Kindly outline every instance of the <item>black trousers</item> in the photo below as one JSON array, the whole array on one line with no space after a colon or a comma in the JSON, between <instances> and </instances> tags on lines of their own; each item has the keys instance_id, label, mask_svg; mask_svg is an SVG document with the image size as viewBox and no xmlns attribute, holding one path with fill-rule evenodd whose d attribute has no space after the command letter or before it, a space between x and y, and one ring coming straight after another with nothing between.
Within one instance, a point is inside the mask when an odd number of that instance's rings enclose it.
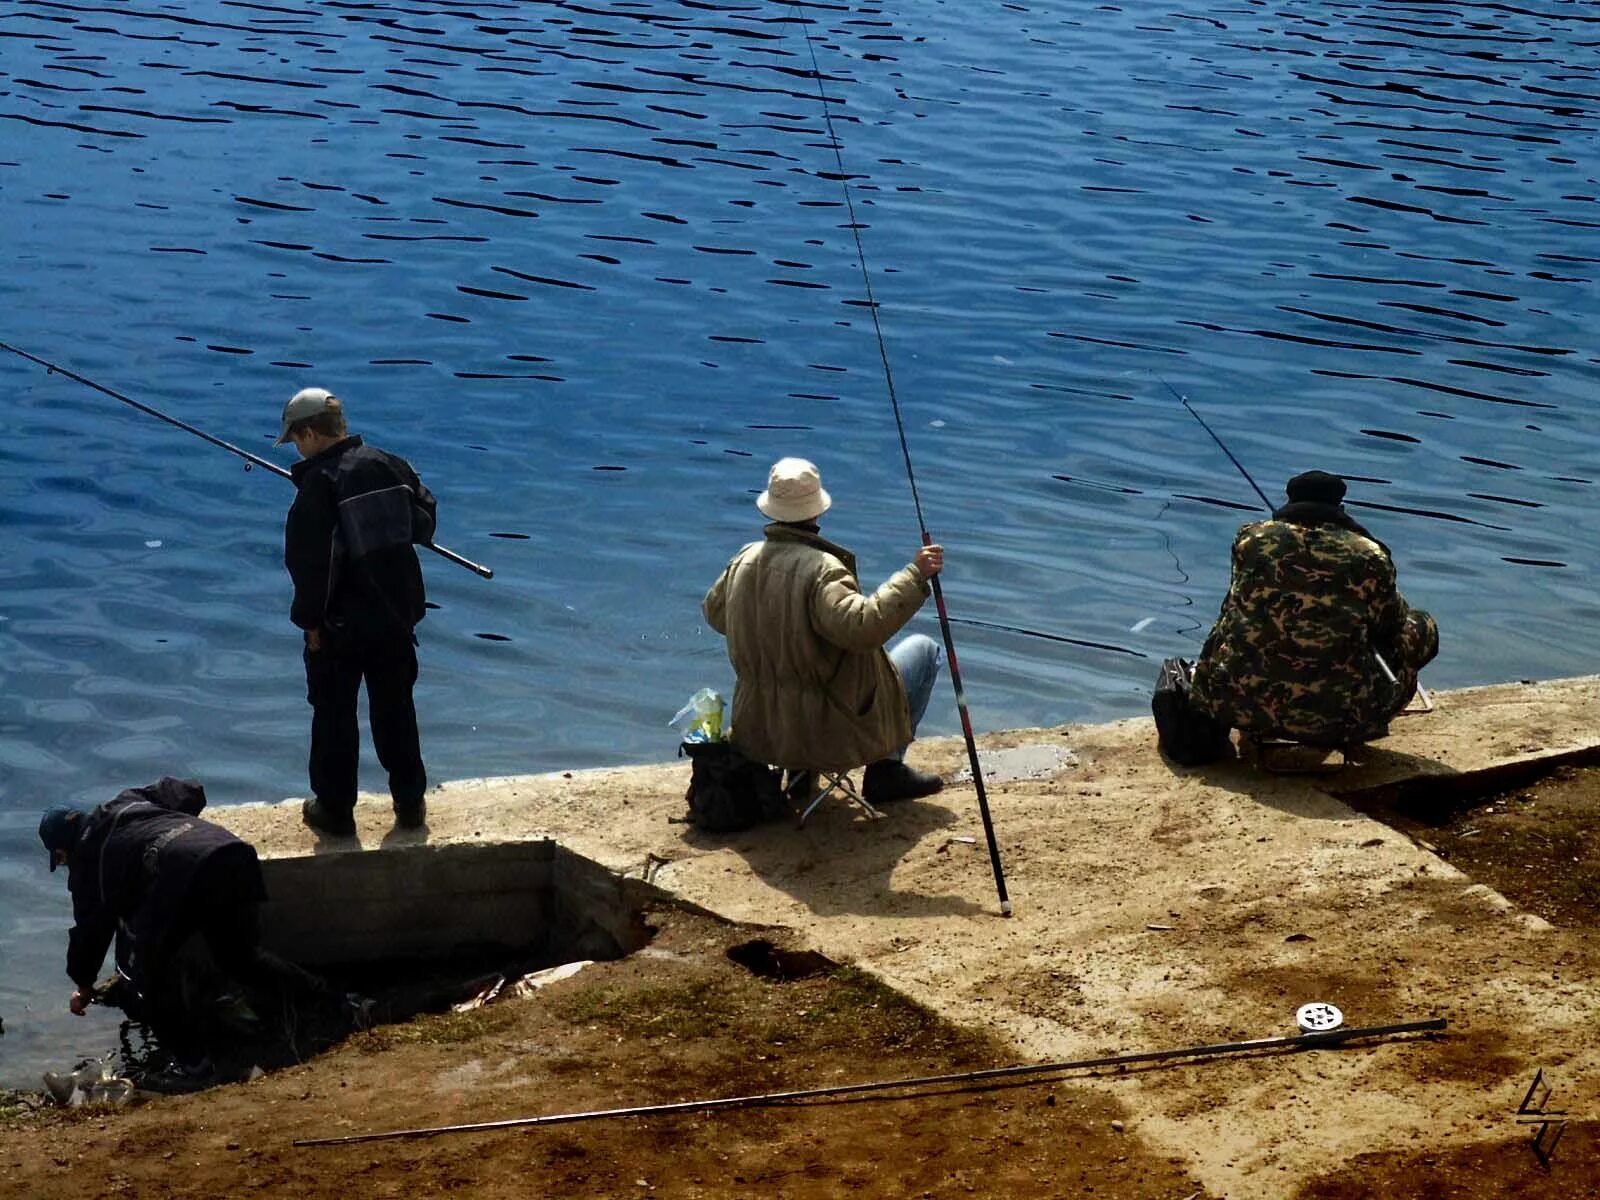
<instances>
[{"instance_id":1,"label":"black trousers","mask_svg":"<svg viewBox=\"0 0 1600 1200\"><path fill-rule=\"evenodd\" d=\"M253 857L247 863L219 854L199 869L182 906L166 928L151 931L136 948L136 979L145 1003L145 1018L165 1048L183 1062L191 1063L202 1056L208 1027L205 1012L196 1008L206 997L192 993L190 980L179 966L180 953L191 937L201 936L216 970L256 995L309 1008L330 1010L339 1000L338 994L319 976L262 948L258 905L263 894L259 869Z\"/></svg>"},{"instance_id":2,"label":"black trousers","mask_svg":"<svg viewBox=\"0 0 1600 1200\"><path fill-rule=\"evenodd\" d=\"M367 690L369 723L376 755L387 773L389 790L397 811L414 807L421 803L427 785L413 700L413 688L418 672L415 647L409 638L375 642L324 635L321 650L304 652L309 702L313 709L309 770L311 791L321 806L334 814L352 813L356 801L359 751L358 698L363 679Z\"/></svg>"}]
</instances>

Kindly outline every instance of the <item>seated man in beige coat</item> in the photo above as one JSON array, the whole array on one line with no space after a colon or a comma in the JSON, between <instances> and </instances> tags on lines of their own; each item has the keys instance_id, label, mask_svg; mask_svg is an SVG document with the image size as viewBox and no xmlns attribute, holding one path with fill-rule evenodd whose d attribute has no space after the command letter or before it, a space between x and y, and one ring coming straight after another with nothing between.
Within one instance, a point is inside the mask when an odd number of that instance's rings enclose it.
<instances>
[{"instance_id":1,"label":"seated man in beige coat","mask_svg":"<svg viewBox=\"0 0 1600 1200\"><path fill-rule=\"evenodd\" d=\"M941 789L941 778L907 767L902 758L931 695L942 657L939 645L923 635L911 635L886 652L884 646L922 606L930 590L928 581L942 569L942 547L927 546L871 595L861 594L853 554L820 536L817 520L832 505L815 466L804 459L784 458L772 467L767 490L757 498L757 508L771 520L762 540L742 547L707 593L702 606L708 624L726 637L728 655L736 673L731 729L733 741L744 756L798 773L866 767L862 797L874 805L929 795Z\"/></svg>"}]
</instances>

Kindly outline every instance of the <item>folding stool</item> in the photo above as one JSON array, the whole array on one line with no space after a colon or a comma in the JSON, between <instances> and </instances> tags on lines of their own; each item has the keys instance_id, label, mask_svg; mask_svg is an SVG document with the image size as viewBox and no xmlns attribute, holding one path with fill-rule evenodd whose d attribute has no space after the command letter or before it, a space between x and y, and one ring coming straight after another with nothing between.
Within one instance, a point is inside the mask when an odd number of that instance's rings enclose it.
<instances>
[{"instance_id":1,"label":"folding stool","mask_svg":"<svg viewBox=\"0 0 1600 1200\"><path fill-rule=\"evenodd\" d=\"M807 819L816 808L830 796L838 794L850 803L858 807L871 819L880 819L884 814L861 796L848 771L837 771L819 770L812 773L816 792L800 816L799 825L803 827Z\"/></svg>"}]
</instances>

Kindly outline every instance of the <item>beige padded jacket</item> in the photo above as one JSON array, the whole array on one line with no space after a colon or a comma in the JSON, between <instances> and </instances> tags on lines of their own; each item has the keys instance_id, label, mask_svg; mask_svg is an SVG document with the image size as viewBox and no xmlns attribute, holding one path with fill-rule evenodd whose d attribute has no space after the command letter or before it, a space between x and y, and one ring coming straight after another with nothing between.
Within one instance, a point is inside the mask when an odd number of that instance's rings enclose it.
<instances>
[{"instance_id":1,"label":"beige padded jacket","mask_svg":"<svg viewBox=\"0 0 1600 1200\"><path fill-rule=\"evenodd\" d=\"M765 540L743 546L705 596L702 609L709 625L726 637L728 655L737 675L730 736L742 753L754 760L793 769L851 769L896 753L913 738L904 683L882 647L919 609L931 589L912 565L897 572L869 597L860 593L853 554L808 530L775 523L765 527Z\"/></svg>"}]
</instances>

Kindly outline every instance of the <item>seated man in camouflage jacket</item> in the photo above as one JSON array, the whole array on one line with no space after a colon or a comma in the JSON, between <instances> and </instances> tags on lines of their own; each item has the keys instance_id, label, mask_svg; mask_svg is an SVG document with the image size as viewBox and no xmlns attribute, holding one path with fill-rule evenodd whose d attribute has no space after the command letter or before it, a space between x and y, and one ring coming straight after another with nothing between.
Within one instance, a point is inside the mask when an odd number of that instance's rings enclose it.
<instances>
[{"instance_id":1,"label":"seated man in camouflage jacket","mask_svg":"<svg viewBox=\"0 0 1600 1200\"><path fill-rule=\"evenodd\" d=\"M1267 520L1242 526L1233 543L1231 586L1194 672L1193 701L1222 722L1249 734L1335 747L1384 737L1390 719L1406 706L1416 689L1419 670L1438 654L1438 630L1430 614L1410 608L1397 589L1396 572L1388 548L1348 515L1342 504L1346 486L1340 477L1312 470L1288 481L1288 501Z\"/></svg>"}]
</instances>

